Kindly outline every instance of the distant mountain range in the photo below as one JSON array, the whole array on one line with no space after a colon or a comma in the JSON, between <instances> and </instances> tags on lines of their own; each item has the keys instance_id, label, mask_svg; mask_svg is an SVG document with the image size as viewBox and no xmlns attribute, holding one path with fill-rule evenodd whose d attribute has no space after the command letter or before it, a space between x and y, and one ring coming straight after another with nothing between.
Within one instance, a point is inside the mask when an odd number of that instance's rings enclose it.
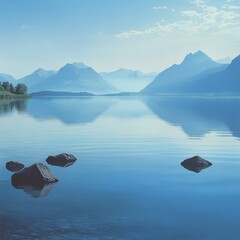
<instances>
[{"instance_id":1,"label":"distant mountain range","mask_svg":"<svg viewBox=\"0 0 240 240\"><path fill-rule=\"evenodd\" d=\"M133 92L137 92L139 91L148 85L157 75L157 73L145 73L135 70L124 69L120 69L112 72L104 72L100 73L100 74L104 80L105 79L108 83L122 91Z\"/></svg>"},{"instance_id":2,"label":"distant mountain range","mask_svg":"<svg viewBox=\"0 0 240 240\"><path fill-rule=\"evenodd\" d=\"M29 75L18 80L14 79L11 75L4 74L0 74L0 82L8 81L16 85L19 82L27 85L30 93L45 91L52 92L61 92L83 93L87 93L100 95L109 94L114 94L122 92L139 92L139 94L151 95L160 94L218 94L234 94L240 92L240 56L232 60L231 64L222 64L213 60L201 51L188 54L180 64L175 64L158 74L154 73L145 73L135 70L122 69L112 72L104 72L98 73L92 68L82 63L77 63L67 64L58 71L47 71L41 68ZM229 62L228 58L221 62Z\"/></svg>"},{"instance_id":3,"label":"distant mountain range","mask_svg":"<svg viewBox=\"0 0 240 240\"><path fill-rule=\"evenodd\" d=\"M119 90L115 88L108 83L92 68L85 65L81 63L75 63L71 64L67 64L60 69L59 71L54 74L47 77L36 84L30 87L30 92L45 91L54 91L75 92L79 92L102 93L108 93L119 92Z\"/></svg>"},{"instance_id":4,"label":"distant mountain range","mask_svg":"<svg viewBox=\"0 0 240 240\"><path fill-rule=\"evenodd\" d=\"M141 93L148 94L172 94L176 93L187 94L198 94L196 93L207 94L222 93L227 94L236 93L240 92L240 57L235 58L230 65L225 64L221 64L214 61L201 51L195 52L197 53L187 55L181 64L172 66L159 74L146 88L141 91Z\"/></svg>"},{"instance_id":5,"label":"distant mountain range","mask_svg":"<svg viewBox=\"0 0 240 240\"><path fill-rule=\"evenodd\" d=\"M111 85L106 81L92 68L87 66L82 63L75 63L71 64L67 64L58 71L47 71L40 68L35 71L31 74L18 80L11 76L6 74L0 74L0 82L8 81L16 85L18 83L23 83L27 85L30 93L44 91L70 92L87 92L95 94L104 94L117 93L121 91Z\"/></svg>"}]
</instances>

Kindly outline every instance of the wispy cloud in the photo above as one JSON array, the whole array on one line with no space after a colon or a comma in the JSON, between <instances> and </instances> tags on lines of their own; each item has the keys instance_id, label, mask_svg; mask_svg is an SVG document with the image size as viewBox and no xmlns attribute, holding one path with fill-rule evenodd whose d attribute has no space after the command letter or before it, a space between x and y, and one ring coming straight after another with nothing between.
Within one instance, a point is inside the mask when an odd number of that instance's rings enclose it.
<instances>
[{"instance_id":1,"label":"wispy cloud","mask_svg":"<svg viewBox=\"0 0 240 240\"><path fill-rule=\"evenodd\" d=\"M151 9L156 10L172 10L170 11L175 12L175 9L169 8L165 5L163 6L155 6Z\"/></svg>"},{"instance_id":2,"label":"wispy cloud","mask_svg":"<svg viewBox=\"0 0 240 240\"><path fill-rule=\"evenodd\" d=\"M157 10L168 9L168 7L164 5L165 6L157 6L153 7L153 10Z\"/></svg>"},{"instance_id":3,"label":"wispy cloud","mask_svg":"<svg viewBox=\"0 0 240 240\"><path fill-rule=\"evenodd\" d=\"M197 11L189 10L187 11L182 11L182 16L193 17L200 17L200 15Z\"/></svg>"},{"instance_id":4,"label":"wispy cloud","mask_svg":"<svg viewBox=\"0 0 240 240\"><path fill-rule=\"evenodd\" d=\"M223 7L223 8L231 10L236 10L240 9L240 6L236 5L225 4Z\"/></svg>"},{"instance_id":5,"label":"wispy cloud","mask_svg":"<svg viewBox=\"0 0 240 240\"><path fill-rule=\"evenodd\" d=\"M154 34L162 35L166 34L175 33L188 33L193 34L200 33L208 31L214 33L232 33L236 34L238 31L240 34L240 18L239 5L226 4L221 7L218 7L214 5L210 5L204 0L191 0L190 3L196 6L194 10L190 9L182 11L180 18L172 22L164 22L158 23L152 27L144 30L133 30L121 33L116 35L117 38L128 38L134 36L144 36Z\"/></svg>"},{"instance_id":6,"label":"wispy cloud","mask_svg":"<svg viewBox=\"0 0 240 240\"><path fill-rule=\"evenodd\" d=\"M18 28L24 30L27 29L32 29L34 27L32 26L23 24L24 25L22 25Z\"/></svg>"}]
</instances>

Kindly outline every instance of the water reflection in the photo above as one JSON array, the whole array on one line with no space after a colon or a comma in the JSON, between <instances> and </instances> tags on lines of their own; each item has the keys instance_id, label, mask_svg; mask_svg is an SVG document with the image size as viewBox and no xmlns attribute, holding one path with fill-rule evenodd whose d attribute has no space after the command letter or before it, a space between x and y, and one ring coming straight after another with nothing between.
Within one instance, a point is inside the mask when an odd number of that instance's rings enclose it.
<instances>
[{"instance_id":1,"label":"water reflection","mask_svg":"<svg viewBox=\"0 0 240 240\"><path fill-rule=\"evenodd\" d=\"M5 114L9 112L13 112L15 110L19 111L17 112L22 112L26 111L28 102L28 99L16 100L11 100L5 99L7 100L1 100L0 103L0 114Z\"/></svg>"},{"instance_id":2,"label":"water reflection","mask_svg":"<svg viewBox=\"0 0 240 240\"><path fill-rule=\"evenodd\" d=\"M161 119L173 125L181 126L181 127L186 134L191 137L201 137L210 132L211 131L231 131L235 137L240 137L240 112L237 110L240 109L240 99L228 98L205 98L183 97L150 97L136 98L134 102L130 99L125 99L110 97L86 97L84 98L52 98L32 99L29 103L27 109L27 113L40 120L53 119L58 119L66 124L73 124L88 123L92 122L107 111L111 107L110 114L117 118L128 117L138 118L145 115L143 113L137 114L136 102L140 102L143 101L149 109ZM121 111L121 117L119 114L119 107ZM124 112L124 108L128 113Z\"/></svg>"},{"instance_id":3,"label":"water reflection","mask_svg":"<svg viewBox=\"0 0 240 240\"><path fill-rule=\"evenodd\" d=\"M68 169L54 168L61 181L55 186L18 186L18 191L10 185L10 173L1 165L0 178L6 181L2 184L0 180L0 204L1 208L0 219L0 239L105 239L239 239L240 189L239 162L240 142L231 137L226 138L214 133L214 139L203 138L199 140L191 140L179 129L170 125L180 125L187 133L200 136L211 130L229 131L230 126L236 136L238 129L238 100L214 100L157 98L107 98L95 97L97 98L53 99L30 99L25 114L11 114L5 118L0 117L1 128L0 149L0 163L14 158L28 166L33 161L42 161L46 156L63 151L69 151L81 159ZM180 161L197 153L212 161L215 165L200 174L194 174L182 168ZM44 121L51 119L58 119L64 123L53 121ZM37 200L31 197L48 196Z\"/></svg>"},{"instance_id":4,"label":"water reflection","mask_svg":"<svg viewBox=\"0 0 240 240\"><path fill-rule=\"evenodd\" d=\"M201 137L210 132L211 131L230 131L236 137L240 137L240 98L205 98L183 97L147 97L142 99L146 104L152 111L156 115L163 120L173 125L181 126L181 127L186 134L191 137Z\"/></svg>"},{"instance_id":5,"label":"water reflection","mask_svg":"<svg viewBox=\"0 0 240 240\"><path fill-rule=\"evenodd\" d=\"M99 117L105 113L111 108L108 114L119 119L124 118L140 118L146 116L147 108L142 108L142 102L159 118L175 126L180 126L185 133L191 137L202 137L206 134L212 131L231 132L233 136L240 138L240 110L240 98L211 98L177 97L135 97L131 98L105 97L59 98L49 98L34 98L29 100L3 101L0 102L0 113L7 113L16 110L20 112L26 111L26 113L39 120L44 120L57 119L66 124L77 124L90 123L94 121Z\"/></svg>"},{"instance_id":6,"label":"water reflection","mask_svg":"<svg viewBox=\"0 0 240 240\"><path fill-rule=\"evenodd\" d=\"M12 180L12 186L17 189L22 189L25 193L30 195L31 197L35 198L44 197L48 195L53 188L55 184L56 183L53 183L45 185L39 186L41 185L22 185L24 186L16 185Z\"/></svg>"},{"instance_id":7,"label":"water reflection","mask_svg":"<svg viewBox=\"0 0 240 240\"><path fill-rule=\"evenodd\" d=\"M89 123L94 121L110 107L114 104L114 100L107 98L102 97L96 98L89 97L75 98L68 98L62 97L64 98L34 98L30 101L27 109L27 113L39 120L57 119L66 124L74 124Z\"/></svg>"}]
</instances>

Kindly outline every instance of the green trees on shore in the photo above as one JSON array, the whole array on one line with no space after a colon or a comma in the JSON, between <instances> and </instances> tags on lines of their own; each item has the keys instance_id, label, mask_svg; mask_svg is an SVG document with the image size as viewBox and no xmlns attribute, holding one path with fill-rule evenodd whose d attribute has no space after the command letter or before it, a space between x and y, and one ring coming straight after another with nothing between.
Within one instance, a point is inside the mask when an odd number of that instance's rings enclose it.
<instances>
[{"instance_id":1,"label":"green trees on shore","mask_svg":"<svg viewBox=\"0 0 240 240\"><path fill-rule=\"evenodd\" d=\"M0 92L5 90L6 91L7 91L13 94L22 95L26 95L28 90L27 86L25 84L19 83L14 87L12 83L6 82L1 83L0 81Z\"/></svg>"}]
</instances>

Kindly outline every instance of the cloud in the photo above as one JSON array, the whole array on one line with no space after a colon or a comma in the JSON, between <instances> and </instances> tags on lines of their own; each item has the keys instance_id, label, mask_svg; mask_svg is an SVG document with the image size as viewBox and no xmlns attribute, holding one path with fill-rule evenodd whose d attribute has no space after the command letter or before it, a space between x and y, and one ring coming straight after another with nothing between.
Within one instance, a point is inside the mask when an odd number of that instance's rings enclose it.
<instances>
[{"instance_id":1,"label":"cloud","mask_svg":"<svg viewBox=\"0 0 240 240\"><path fill-rule=\"evenodd\" d=\"M201 16L198 12L194 11L182 11L182 15L184 16L191 17L200 17Z\"/></svg>"},{"instance_id":2,"label":"cloud","mask_svg":"<svg viewBox=\"0 0 240 240\"><path fill-rule=\"evenodd\" d=\"M32 29L34 27L32 26L23 24L24 25L22 25L18 28L24 30L27 29Z\"/></svg>"},{"instance_id":3,"label":"cloud","mask_svg":"<svg viewBox=\"0 0 240 240\"><path fill-rule=\"evenodd\" d=\"M177 11L174 9L169 8L165 5L163 6L156 6L151 9L156 10L171 10L173 12Z\"/></svg>"},{"instance_id":4,"label":"cloud","mask_svg":"<svg viewBox=\"0 0 240 240\"><path fill-rule=\"evenodd\" d=\"M223 7L223 8L231 10L235 10L240 9L240 6L234 5L225 4Z\"/></svg>"},{"instance_id":5,"label":"cloud","mask_svg":"<svg viewBox=\"0 0 240 240\"><path fill-rule=\"evenodd\" d=\"M153 7L153 10L159 10L164 9L168 9L168 7L164 5L165 6L157 6Z\"/></svg>"},{"instance_id":6,"label":"cloud","mask_svg":"<svg viewBox=\"0 0 240 240\"><path fill-rule=\"evenodd\" d=\"M172 34L183 34L200 34L204 32L208 32L222 34L226 33L239 34L240 32L240 14L239 10L240 6L236 5L225 4L223 7L219 7L212 5L207 4L205 0L191 0L190 3L196 6L195 10L185 10L181 12L181 17L173 22L162 22L143 30L133 30L124 32L116 35L115 38L127 38L135 36L159 35Z\"/></svg>"},{"instance_id":7,"label":"cloud","mask_svg":"<svg viewBox=\"0 0 240 240\"><path fill-rule=\"evenodd\" d=\"M205 2L204 0L195 0L191 1L191 3L196 5L197 6L201 7Z\"/></svg>"}]
</instances>

